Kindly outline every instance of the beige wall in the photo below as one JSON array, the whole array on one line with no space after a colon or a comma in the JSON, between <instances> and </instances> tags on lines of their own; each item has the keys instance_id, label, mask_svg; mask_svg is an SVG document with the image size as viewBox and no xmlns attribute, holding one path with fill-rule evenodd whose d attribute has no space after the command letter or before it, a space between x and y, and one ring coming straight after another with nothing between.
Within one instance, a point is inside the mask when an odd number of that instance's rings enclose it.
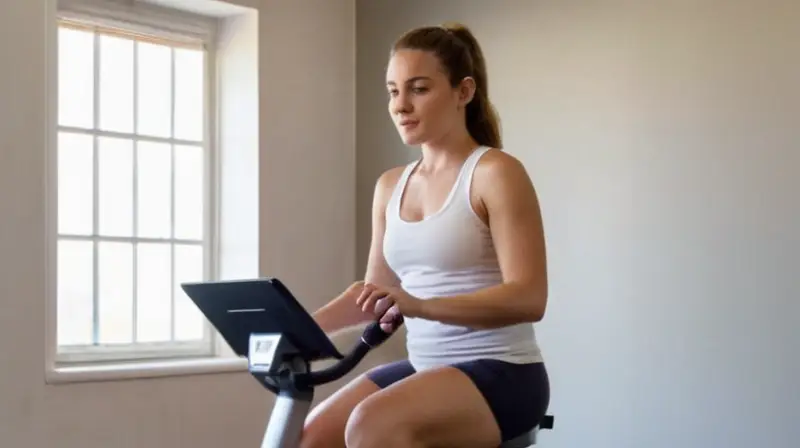
<instances>
[{"instance_id":1,"label":"beige wall","mask_svg":"<svg viewBox=\"0 0 800 448\"><path fill-rule=\"evenodd\" d=\"M52 13L50 0L9 0L0 3L0 57L7 65L0 74L0 293L0 446L7 448L184 447L259 446L271 399L246 373L240 373L97 383L45 385L45 310L44 151L46 134L45 67L45 26ZM283 277L312 308L353 280L355 250L354 209L354 4L347 0L297 0L237 1L243 5L260 7L260 103L261 239L261 273ZM327 82L310 82L310 75L319 73L321 63ZM327 226L321 216L333 222Z\"/></svg>"},{"instance_id":2,"label":"beige wall","mask_svg":"<svg viewBox=\"0 0 800 448\"><path fill-rule=\"evenodd\" d=\"M358 0L357 145L359 270L367 252L371 186L381 171L418 155L401 144L387 116L383 78L388 48L399 33L416 26L457 19L471 26L484 46L489 66L490 92L501 113L507 150L524 161L539 190L546 224L552 286L550 310L537 331L551 372L556 431L542 435L542 446L610 448L734 447L790 448L799 441L800 391L798 270L800 247L800 148L800 5L789 1L557 1L409 0L401 2Z\"/></svg>"}]
</instances>

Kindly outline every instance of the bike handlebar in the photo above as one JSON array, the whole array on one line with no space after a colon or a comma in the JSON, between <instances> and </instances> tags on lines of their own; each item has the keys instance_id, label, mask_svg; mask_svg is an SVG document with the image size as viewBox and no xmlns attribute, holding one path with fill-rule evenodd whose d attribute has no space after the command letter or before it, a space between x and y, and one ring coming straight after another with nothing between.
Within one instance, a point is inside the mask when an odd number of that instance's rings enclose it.
<instances>
[{"instance_id":1,"label":"bike handlebar","mask_svg":"<svg viewBox=\"0 0 800 448\"><path fill-rule=\"evenodd\" d=\"M349 353L342 359L332 366L318 371L308 372L305 376L305 383L312 386L328 383L337 380L353 370L370 351L385 342L403 323L403 319L400 315L392 324L393 328L391 332L386 332L380 327L380 323L376 321L369 324L364 330L360 339Z\"/></svg>"}]
</instances>

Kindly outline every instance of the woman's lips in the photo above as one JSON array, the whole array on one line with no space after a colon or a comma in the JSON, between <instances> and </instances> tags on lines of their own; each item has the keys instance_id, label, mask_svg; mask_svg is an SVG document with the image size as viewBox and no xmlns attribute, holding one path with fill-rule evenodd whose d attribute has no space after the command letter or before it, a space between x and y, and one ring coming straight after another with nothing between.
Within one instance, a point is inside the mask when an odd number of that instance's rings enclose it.
<instances>
[{"instance_id":1,"label":"woman's lips","mask_svg":"<svg viewBox=\"0 0 800 448\"><path fill-rule=\"evenodd\" d=\"M399 123L402 128L407 130L415 127L418 125L419 121L415 120L403 120Z\"/></svg>"}]
</instances>

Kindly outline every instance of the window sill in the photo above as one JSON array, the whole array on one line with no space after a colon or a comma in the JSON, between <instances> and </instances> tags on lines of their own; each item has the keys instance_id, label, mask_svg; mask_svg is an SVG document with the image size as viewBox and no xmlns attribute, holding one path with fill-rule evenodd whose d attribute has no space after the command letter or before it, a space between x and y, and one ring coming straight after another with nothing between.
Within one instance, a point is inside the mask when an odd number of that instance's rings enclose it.
<instances>
[{"instance_id":1,"label":"window sill","mask_svg":"<svg viewBox=\"0 0 800 448\"><path fill-rule=\"evenodd\" d=\"M46 379L46 384L61 384L87 382L114 381L194 375L248 372L248 366L247 359L243 358L221 357L180 360L161 360L121 363L58 366L48 369Z\"/></svg>"}]
</instances>

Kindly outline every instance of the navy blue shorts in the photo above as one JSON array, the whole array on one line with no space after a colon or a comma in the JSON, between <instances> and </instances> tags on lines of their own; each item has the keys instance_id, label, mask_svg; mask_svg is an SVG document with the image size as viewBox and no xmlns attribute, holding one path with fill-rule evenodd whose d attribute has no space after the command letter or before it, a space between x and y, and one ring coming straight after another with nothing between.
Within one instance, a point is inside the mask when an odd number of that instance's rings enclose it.
<instances>
[{"instance_id":1,"label":"navy blue shorts","mask_svg":"<svg viewBox=\"0 0 800 448\"><path fill-rule=\"evenodd\" d=\"M487 402L500 429L503 442L514 438L530 430L541 422L546 413L550 399L550 389L549 378L544 363L518 364L488 359L482 359L451 365L466 374L476 386ZM376 367L367 373L367 377L382 389L417 372L407 359Z\"/></svg>"}]
</instances>

